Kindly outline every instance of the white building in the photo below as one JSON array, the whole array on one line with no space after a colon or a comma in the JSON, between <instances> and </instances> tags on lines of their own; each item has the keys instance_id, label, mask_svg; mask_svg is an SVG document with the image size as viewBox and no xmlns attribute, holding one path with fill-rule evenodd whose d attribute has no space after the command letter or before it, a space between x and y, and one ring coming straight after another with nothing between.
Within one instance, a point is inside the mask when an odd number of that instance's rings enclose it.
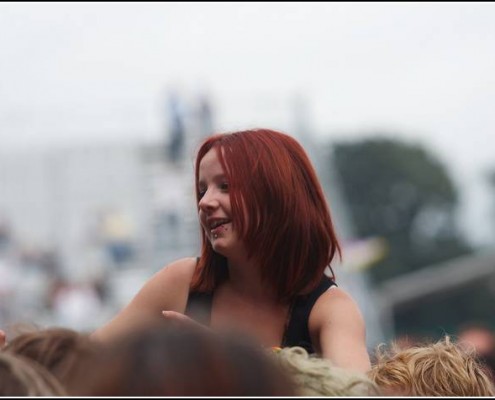
<instances>
[{"instance_id":1,"label":"white building","mask_svg":"<svg viewBox=\"0 0 495 400\"><path fill-rule=\"evenodd\" d=\"M173 247L175 252L180 248L196 249L200 231L194 238L183 234L189 232L187 223L196 223L192 186L193 180L193 167L169 165L159 159L161 147L112 143L105 145L90 145L83 147L70 147L38 153L0 154L0 214L7 217L16 237L23 245L47 248L57 248L64 263L72 273L86 267L84 253L94 247L102 233L101 223L105 216L111 215L125 221L126 233L135 244L140 261L150 263L149 268L157 267L154 252L163 252L166 248ZM163 214L175 215L180 222L174 231L163 232L165 238L155 237L158 230L156 218Z\"/></svg>"}]
</instances>

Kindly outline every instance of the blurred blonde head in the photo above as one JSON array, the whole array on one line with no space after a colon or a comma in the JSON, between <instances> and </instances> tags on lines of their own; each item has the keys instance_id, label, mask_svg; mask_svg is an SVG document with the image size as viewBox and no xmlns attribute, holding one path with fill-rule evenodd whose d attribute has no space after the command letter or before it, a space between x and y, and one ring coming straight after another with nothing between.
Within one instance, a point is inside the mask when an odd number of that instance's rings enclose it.
<instances>
[{"instance_id":1,"label":"blurred blonde head","mask_svg":"<svg viewBox=\"0 0 495 400\"><path fill-rule=\"evenodd\" d=\"M66 396L67 394L64 388L50 372L36 362L18 355L0 351L0 396Z\"/></svg>"},{"instance_id":2,"label":"blurred blonde head","mask_svg":"<svg viewBox=\"0 0 495 400\"><path fill-rule=\"evenodd\" d=\"M52 327L54 328L40 329L35 328L29 329L24 329L16 336L4 347L3 351L8 353L17 354L35 361L44 367L49 371L64 385L69 384L82 366L82 362L85 358L89 358L98 351L98 347L89 339L88 335L71 329L59 327Z\"/></svg>"},{"instance_id":3,"label":"blurred blonde head","mask_svg":"<svg viewBox=\"0 0 495 400\"><path fill-rule=\"evenodd\" d=\"M387 394L407 396L495 396L495 390L489 378L473 353L452 342L447 335L445 338L437 342L421 346L414 346L410 348L399 348L394 342L388 352L383 346L379 346L376 353L376 361L369 374L376 384Z\"/></svg>"},{"instance_id":4,"label":"blurred blonde head","mask_svg":"<svg viewBox=\"0 0 495 400\"><path fill-rule=\"evenodd\" d=\"M310 356L304 348L300 347L289 347L281 349L274 349L275 357L282 366L287 371L294 382L299 396L380 396L379 388L364 374L340 368L332 364L329 360L314 356Z\"/></svg>"}]
</instances>

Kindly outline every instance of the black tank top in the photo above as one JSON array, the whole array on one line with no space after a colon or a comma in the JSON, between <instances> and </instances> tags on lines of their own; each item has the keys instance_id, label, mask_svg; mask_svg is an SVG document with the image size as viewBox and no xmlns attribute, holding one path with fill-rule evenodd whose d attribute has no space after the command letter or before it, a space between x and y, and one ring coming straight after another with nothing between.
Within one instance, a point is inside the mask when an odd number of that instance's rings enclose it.
<instances>
[{"instance_id":1,"label":"black tank top","mask_svg":"<svg viewBox=\"0 0 495 400\"><path fill-rule=\"evenodd\" d=\"M289 319L284 332L281 347L288 347L299 346L304 348L310 354L315 352L310 336L308 322L310 313L314 305L320 296L328 289L332 286L337 286L333 280L326 276L324 276L317 287L307 294L296 296L289 310ZM199 322L207 326L210 324L213 293L190 292L186 309L185 314Z\"/></svg>"}]
</instances>

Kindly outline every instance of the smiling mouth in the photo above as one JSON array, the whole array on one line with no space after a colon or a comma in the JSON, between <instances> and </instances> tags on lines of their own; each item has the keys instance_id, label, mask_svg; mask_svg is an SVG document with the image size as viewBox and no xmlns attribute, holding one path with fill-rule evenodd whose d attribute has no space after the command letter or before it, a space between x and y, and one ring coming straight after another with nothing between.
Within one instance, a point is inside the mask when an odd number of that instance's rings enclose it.
<instances>
[{"instance_id":1,"label":"smiling mouth","mask_svg":"<svg viewBox=\"0 0 495 400\"><path fill-rule=\"evenodd\" d=\"M216 221L210 225L210 232L213 237L217 238L219 234L227 229L225 225L231 222L229 221L231 220L218 220L220 221Z\"/></svg>"},{"instance_id":2,"label":"smiling mouth","mask_svg":"<svg viewBox=\"0 0 495 400\"><path fill-rule=\"evenodd\" d=\"M226 219L223 219L215 221L210 224L210 229L212 230L220 226L230 222L230 220Z\"/></svg>"}]
</instances>

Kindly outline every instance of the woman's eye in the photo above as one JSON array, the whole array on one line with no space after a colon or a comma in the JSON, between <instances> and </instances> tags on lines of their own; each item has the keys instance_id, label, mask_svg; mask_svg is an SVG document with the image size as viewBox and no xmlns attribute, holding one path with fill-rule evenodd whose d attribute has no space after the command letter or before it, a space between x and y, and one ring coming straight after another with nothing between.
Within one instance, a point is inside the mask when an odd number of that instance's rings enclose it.
<instances>
[{"instance_id":1,"label":"woman's eye","mask_svg":"<svg viewBox=\"0 0 495 400\"><path fill-rule=\"evenodd\" d=\"M207 190L201 189L199 190L198 191L198 195L200 199L205 195L206 191Z\"/></svg>"},{"instance_id":2,"label":"woman's eye","mask_svg":"<svg viewBox=\"0 0 495 400\"><path fill-rule=\"evenodd\" d=\"M229 188L229 184L227 182L223 182L222 184L221 182L220 189L223 190L227 191Z\"/></svg>"}]
</instances>

